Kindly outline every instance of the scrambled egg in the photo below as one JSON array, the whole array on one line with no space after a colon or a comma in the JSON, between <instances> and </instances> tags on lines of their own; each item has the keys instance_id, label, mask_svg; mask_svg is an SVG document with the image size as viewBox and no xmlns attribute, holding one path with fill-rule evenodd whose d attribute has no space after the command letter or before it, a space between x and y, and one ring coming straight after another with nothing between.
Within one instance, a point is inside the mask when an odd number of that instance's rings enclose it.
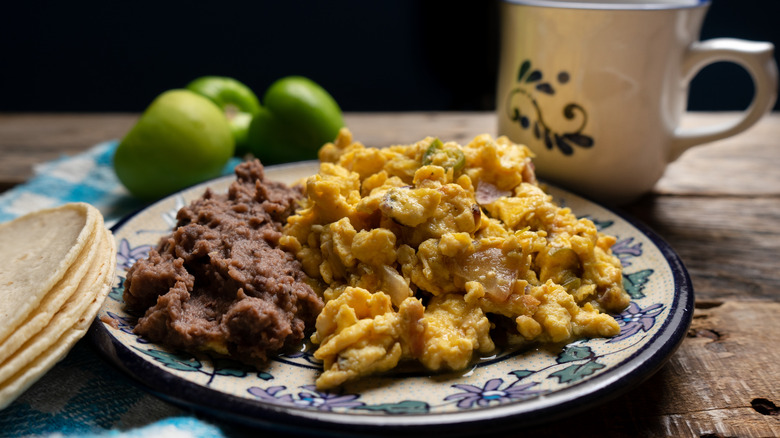
<instances>
[{"instance_id":1,"label":"scrambled egg","mask_svg":"<svg viewBox=\"0 0 780 438\"><path fill-rule=\"evenodd\" d=\"M529 149L503 138L480 135L464 146L428 137L414 144L377 149L352 141L351 133L344 128L335 142L327 144L319 151L320 172L305 181L305 197L297 213L288 219L280 245L294 252L309 276L322 280L325 306L317 321L312 341L319 346L313 355L323 361L323 372L316 382L319 389L328 389L362 376L387 371L405 360L416 360L432 371L465 369L476 355L487 354L496 348L494 338L511 345L564 342L583 337L607 337L619 334L619 325L607 312L620 312L630 303L623 286L620 262L609 250L616 240L600 233L589 219L577 219L568 208L558 208L536 182Z\"/></svg>"}]
</instances>

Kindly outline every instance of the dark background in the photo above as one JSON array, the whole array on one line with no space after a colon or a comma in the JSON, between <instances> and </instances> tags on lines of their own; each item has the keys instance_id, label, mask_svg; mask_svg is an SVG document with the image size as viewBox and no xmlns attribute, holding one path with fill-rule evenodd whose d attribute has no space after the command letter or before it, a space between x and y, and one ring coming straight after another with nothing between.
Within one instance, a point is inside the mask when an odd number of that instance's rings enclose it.
<instances>
[{"instance_id":1,"label":"dark background","mask_svg":"<svg viewBox=\"0 0 780 438\"><path fill-rule=\"evenodd\" d=\"M310 77L328 90L346 111L493 110L497 66L498 38L497 1L396 0L320 2L309 1L201 2L136 1L123 3L89 0L78 2L19 2L0 10L0 111L142 111L156 95L167 89L181 87L196 77L207 74L232 76L247 84L261 96L268 85L282 76L296 74ZM773 42L780 47L780 0L714 0L702 31L702 39L724 36ZM692 83L689 110L739 110L748 106L753 88L748 74L735 64L719 63L705 68Z\"/></svg>"}]
</instances>

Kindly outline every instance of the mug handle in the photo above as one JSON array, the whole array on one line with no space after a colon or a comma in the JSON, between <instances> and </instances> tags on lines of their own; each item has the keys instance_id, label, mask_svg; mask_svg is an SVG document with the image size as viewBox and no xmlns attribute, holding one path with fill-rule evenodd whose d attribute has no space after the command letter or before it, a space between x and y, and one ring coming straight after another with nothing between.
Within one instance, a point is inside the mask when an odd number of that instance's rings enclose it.
<instances>
[{"instance_id":1,"label":"mug handle","mask_svg":"<svg viewBox=\"0 0 780 438\"><path fill-rule=\"evenodd\" d=\"M677 128L674 134L674 141L671 153L670 161L674 160L690 147L735 135L754 125L757 121L773 108L778 93L778 69L773 57L774 45L768 42L757 42L728 38L717 38L699 42L694 42L687 53L683 65L683 77L687 83L706 65L720 61L725 61L737 63L747 70L755 84L755 93L750 105L737 120L729 123L707 127L683 129Z\"/></svg>"}]
</instances>

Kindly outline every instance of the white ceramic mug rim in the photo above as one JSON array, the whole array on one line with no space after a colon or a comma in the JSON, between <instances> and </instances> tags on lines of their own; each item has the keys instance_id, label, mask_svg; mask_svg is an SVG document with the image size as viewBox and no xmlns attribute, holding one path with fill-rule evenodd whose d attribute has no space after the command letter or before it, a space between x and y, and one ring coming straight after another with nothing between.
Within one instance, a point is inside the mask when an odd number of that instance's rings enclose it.
<instances>
[{"instance_id":1,"label":"white ceramic mug rim","mask_svg":"<svg viewBox=\"0 0 780 438\"><path fill-rule=\"evenodd\" d=\"M641 0L634 1L628 0L618 0L614 2L601 2L597 0L592 1L540 0L502 0L507 3L519 5L571 9L588 9L611 10L655 10L686 9L699 7L709 5L711 0L669 0L663 1Z\"/></svg>"}]
</instances>

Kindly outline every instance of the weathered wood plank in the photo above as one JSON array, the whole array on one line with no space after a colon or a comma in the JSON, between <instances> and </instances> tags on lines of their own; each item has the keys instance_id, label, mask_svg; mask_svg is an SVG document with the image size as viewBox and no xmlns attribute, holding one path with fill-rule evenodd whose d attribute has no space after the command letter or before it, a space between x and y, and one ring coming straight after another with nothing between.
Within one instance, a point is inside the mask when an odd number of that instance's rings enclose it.
<instances>
[{"instance_id":1,"label":"weathered wood plank","mask_svg":"<svg viewBox=\"0 0 780 438\"><path fill-rule=\"evenodd\" d=\"M634 390L614 400L561 422L522 432L526 436L576 436L595 437L607 436L630 437L763 437L780 436L780 382L780 350L776 348L777 336L780 331L780 303L739 302L712 303L696 309L688 337L666 365L654 376Z\"/></svg>"},{"instance_id":2,"label":"weathered wood plank","mask_svg":"<svg viewBox=\"0 0 780 438\"><path fill-rule=\"evenodd\" d=\"M22 114L0 114L0 192L28 179L33 175L33 165L60 157L81 152L100 142L121 138L138 119L139 114L93 114L89 113L67 114L47 114L26 113ZM431 135L439 136L447 140L466 141L475 135L486 132L493 134L496 122L493 113L345 113L345 121L353 133L354 139L367 145L380 147L414 142Z\"/></svg>"},{"instance_id":3,"label":"weathered wood plank","mask_svg":"<svg viewBox=\"0 0 780 438\"><path fill-rule=\"evenodd\" d=\"M351 113L345 114L345 122L353 134L354 139L368 146L381 147L397 144L407 144L416 142L428 136L435 136L445 141L467 142L477 135L485 133L496 136L497 120L493 112L476 112L450 113L422 112L420 113Z\"/></svg>"},{"instance_id":4,"label":"weathered wood plank","mask_svg":"<svg viewBox=\"0 0 780 438\"><path fill-rule=\"evenodd\" d=\"M756 299L775 301L780 300L780 216L780 197L738 197L650 196L627 208L628 212L647 224L670 244L681 257L691 276L697 298L706 300L721 299L749 300Z\"/></svg>"},{"instance_id":5,"label":"weathered wood plank","mask_svg":"<svg viewBox=\"0 0 780 438\"><path fill-rule=\"evenodd\" d=\"M780 194L780 140L780 113L771 113L745 132L729 138L692 148L686 152L676 161L669 165L664 175L655 188L655 193L682 195L776 195ZM722 113L691 114L685 118L685 126L697 127L728 123L736 119L737 113L726 112Z\"/></svg>"},{"instance_id":6,"label":"weathered wood plank","mask_svg":"<svg viewBox=\"0 0 780 438\"><path fill-rule=\"evenodd\" d=\"M775 171L780 165L780 112L763 119L746 133L724 140L690 150L670 166L654 191L665 194L699 194L768 195L780 194L780 172ZM32 176L32 165L68 154L80 152L97 143L123 136L138 118L139 114L91 113L53 114L24 113L20 114L0 114L0 186L11 186L22 182ZM497 124L495 115L491 112L447 113L346 113L345 118L356 139L367 145L378 146L413 142L430 135L461 142L481 133L496 135ZM694 113L687 117L688 124L695 126L726 121L735 117L735 113Z\"/></svg>"},{"instance_id":7,"label":"weathered wood plank","mask_svg":"<svg viewBox=\"0 0 780 438\"><path fill-rule=\"evenodd\" d=\"M33 165L55 159L63 155L71 155L81 152L98 143L120 137L129 130L137 118L137 114L0 114L0 179L0 191L25 181L33 175Z\"/></svg>"}]
</instances>

